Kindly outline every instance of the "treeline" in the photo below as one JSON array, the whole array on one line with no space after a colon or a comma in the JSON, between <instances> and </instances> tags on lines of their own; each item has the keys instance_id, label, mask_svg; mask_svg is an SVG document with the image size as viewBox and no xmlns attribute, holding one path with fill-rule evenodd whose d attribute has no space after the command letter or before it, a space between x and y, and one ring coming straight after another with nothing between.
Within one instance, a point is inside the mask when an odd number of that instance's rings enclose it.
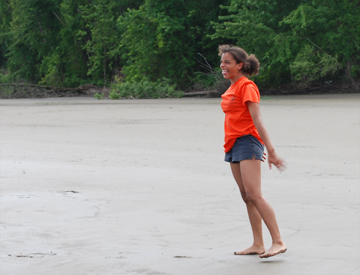
<instances>
[{"instance_id":1,"label":"treeline","mask_svg":"<svg viewBox=\"0 0 360 275\"><path fill-rule=\"evenodd\" d=\"M306 85L314 81L350 81L355 89L360 73L360 0L195 0L0 0L0 83L24 81L43 85L61 87L73 87L90 83L99 86L108 86L112 83L121 83L129 89L132 85L158 87L165 83L174 89L185 89L214 86L219 81L217 48L219 44L235 44L256 55L262 64L260 74L255 80L262 87L272 87L292 83L302 83Z\"/></svg>"}]
</instances>

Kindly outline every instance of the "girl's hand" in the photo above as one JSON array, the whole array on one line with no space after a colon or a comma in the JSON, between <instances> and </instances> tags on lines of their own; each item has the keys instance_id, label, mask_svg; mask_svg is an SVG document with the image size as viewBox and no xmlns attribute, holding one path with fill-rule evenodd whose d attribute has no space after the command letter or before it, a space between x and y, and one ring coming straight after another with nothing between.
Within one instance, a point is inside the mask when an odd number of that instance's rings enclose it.
<instances>
[{"instance_id":1,"label":"girl's hand","mask_svg":"<svg viewBox=\"0 0 360 275\"><path fill-rule=\"evenodd\" d=\"M268 160L270 171L272 168L272 164L274 164L280 171L284 171L286 168L286 164L284 160L277 156L278 155L274 152L270 153L268 151Z\"/></svg>"},{"instance_id":2,"label":"girl's hand","mask_svg":"<svg viewBox=\"0 0 360 275\"><path fill-rule=\"evenodd\" d=\"M267 155L264 151L263 154L261 161L264 162L265 162L266 158L266 154Z\"/></svg>"}]
</instances>

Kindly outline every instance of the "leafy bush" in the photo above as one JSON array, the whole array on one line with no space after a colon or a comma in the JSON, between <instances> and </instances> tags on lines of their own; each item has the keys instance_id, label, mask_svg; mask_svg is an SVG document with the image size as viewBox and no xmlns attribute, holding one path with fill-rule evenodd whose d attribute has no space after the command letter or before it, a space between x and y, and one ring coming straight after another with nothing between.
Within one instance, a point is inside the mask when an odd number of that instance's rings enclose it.
<instances>
[{"instance_id":1,"label":"leafy bush","mask_svg":"<svg viewBox=\"0 0 360 275\"><path fill-rule=\"evenodd\" d=\"M95 93L94 97L98 99L99 100L103 99L104 98L104 94L102 93Z\"/></svg>"},{"instance_id":2,"label":"leafy bush","mask_svg":"<svg viewBox=\"0 0 360 275\"><path fill-rule=\"evenodd\" d=\"M176 90L176 86L171 84L169 79L164 78L159 80L155 82L149 81L148 77L143 79L139 81L130 80L113 85L109 96L111 99L130 98L154 98L177 97L183 97L183 92L179 90Z\"/></svg>"},{"instance_id":3,"label":"leafy bush","mask_svg":"<svg viewBox=\"0 0 360 275\"><path fill-rule=\"evenodd\" d=\"M323 77L333 75L336 71L340 69L341 67L337 60L337 57L333 57L325 53L320 52L310 45L305 45L305 47L299 52L294 61L290 66L290 70L294 77L296 82L300 82L304 85L309 85L312 81L319 80Z\"/></svg>"},{"instance_id":4,"label":"leafy bush","mask_svg":"<svg viewBox=\"0 0 360 275\"><path fill-rule=\"evenodd\" d=\"M12 76L8 72L4 70L0 70L0 84L3 83L11 83L13 80Z\"/></svg>"}]
</instances>

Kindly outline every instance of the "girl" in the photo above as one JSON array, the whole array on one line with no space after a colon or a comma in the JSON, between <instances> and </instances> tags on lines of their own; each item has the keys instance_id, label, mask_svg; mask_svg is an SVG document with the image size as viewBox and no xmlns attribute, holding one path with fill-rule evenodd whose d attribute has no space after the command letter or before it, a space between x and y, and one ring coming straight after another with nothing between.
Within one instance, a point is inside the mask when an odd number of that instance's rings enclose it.
<instances>
[{"instance_id":1,"label":"girl","mask_svg":"<svg viewBox=\"0 0 360 275\"><path fill-rule=\"evenodd\" d=\"M246 76L257 75L259 71L260 63L254 55L248 55L242 48L222 44L219 48L219 54L221 57L221 62L220 66L224 78L231 80L231 86L222 96L221 106L225 114L225 161L230 162L232 173L241 193L241 195L246 205L249 218L254 238L252 246L240 252L234 252L235 255L240 255L259 254L261 258L267 258L285 252L287 248L282 239L280 233L273 209L263 196L261 190L261 162L266 155L264 152L264 144L267 149L267 157L270 169L274 165L281 170L285 169L285 163L276 153L261 117L259 105L260 101L260 96L259 91L255 83L247 79ZM262 233L262 219L266 225L272 238L272 245L269 250L265 251Z\"/></svg>"}]
</instances>

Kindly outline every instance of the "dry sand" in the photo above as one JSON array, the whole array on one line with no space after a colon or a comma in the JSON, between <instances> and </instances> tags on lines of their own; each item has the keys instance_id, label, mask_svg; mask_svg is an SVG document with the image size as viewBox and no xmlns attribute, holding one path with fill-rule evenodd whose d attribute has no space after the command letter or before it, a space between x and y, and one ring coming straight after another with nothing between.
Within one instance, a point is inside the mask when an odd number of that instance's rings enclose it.
<instances>
[{"instance_id":1,"label":"dry sand","mask_svg":"<svg viewBox=\"0 0 360 275\"><path fill-rule=\"evenodd\" d=\"M246 211L227 163L223 162L223 114L220 108L220 99L185 98L181 99L102 101L87 97L76 98L0 100L1 178L0 219L1 241L0 265L1 275L87 275L142 274L207 275L272 274L276 275L315 274L360 274L359 214L360 134L360 94L263 97L261 107L263 118L279 154L287 160L288 168L285 172L271 171L263 164L263 192L275 209L283 237L288 247L288 252L266 260L253 256L234 256L233 251L248 247L253 241ZM271 246L268 232L264 231L266 246Z\"/></svg>"}]
</instances>

